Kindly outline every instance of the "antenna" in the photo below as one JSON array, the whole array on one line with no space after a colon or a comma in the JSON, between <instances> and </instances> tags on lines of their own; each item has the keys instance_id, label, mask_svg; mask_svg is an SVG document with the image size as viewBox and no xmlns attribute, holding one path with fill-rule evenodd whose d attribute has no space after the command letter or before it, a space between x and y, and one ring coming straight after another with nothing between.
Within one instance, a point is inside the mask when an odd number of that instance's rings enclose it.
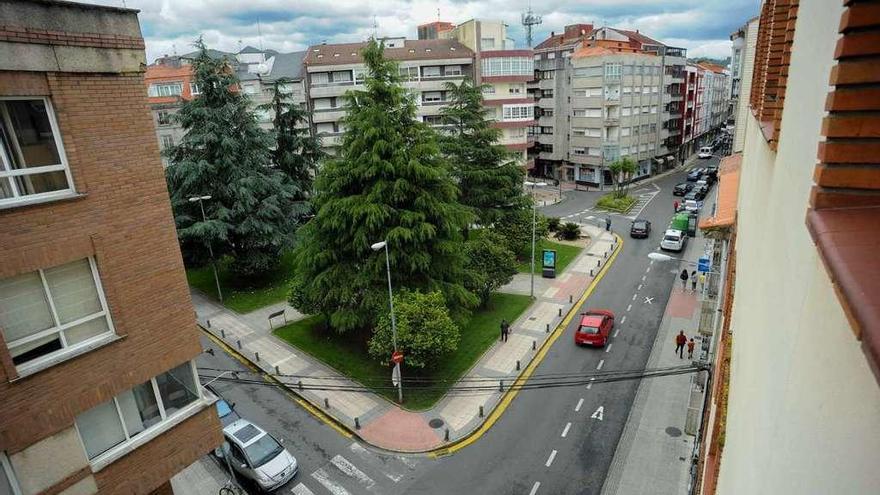
<instances>
[{"instance_id":1,"label":"antenna","mask_svg":"<svg viewBox=\"0 0 880 495\"><path fill-rule=\"evenodd\" d=\"M176 43L173 43L172 46L172 51L174 56L178 55L177 54L176 47Z\"/></svg>"},{"instance_id":2,"label":"antenna","mask_svg":"<svg viewBox=\"0 0 880 495\"><path fill-rule=\"evenodd\" d=\"M521 17L521 24L525 27L526 33L527 47L531 49L533 41L533 26L542 24L542 16L534 14L529 3L528 9Z\"/></svg>"},{"instance_id":3,"label":"antenna","mask_svg":"<svg viewBox=\"0 0 880 495\"><path fill-rule=\"evenodd\" d=\"M373 37L376 38L378 37L378 28L377 19L376 15L373 15Z\"/></svg>"},{"instance_id":4,"label":"antenna","mask_svg":"<svg viewBox=\"0 0 880 495\"><path fill-rule=\"evenodd\" d=\"M259 46L261 52L263 51L262 38L261 28L261 24L259 19L257 19L258 36Z\"/></svg>"},{"instance_id":5,"label":"antenna","mask_svg":"<svg viewBox=\"0 0 880 495\"><path fill-rule=\"evenodd\" d=\"M441 16L440 12L440 8L438 8L437 11L437 21L440 22Z\"/></svg>"}]
</instances>

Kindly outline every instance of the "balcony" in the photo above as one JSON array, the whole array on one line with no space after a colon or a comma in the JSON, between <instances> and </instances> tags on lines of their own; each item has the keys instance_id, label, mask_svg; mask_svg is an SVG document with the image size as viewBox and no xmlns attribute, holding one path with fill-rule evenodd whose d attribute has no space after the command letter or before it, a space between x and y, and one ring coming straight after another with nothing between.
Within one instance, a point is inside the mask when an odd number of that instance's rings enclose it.
<instances>
[{"instance_id":1,"label":"balcony","mask_svg":"<svg viewBox=\"0 0 880 495\"><path fill-rule=\"evenodd\" d=\"M606 126L615 126L619 125L619 117L615 117L608 116L604 117L603 121Z\"/></svg>"},{"instance_id":2,"label":"balcony","mask_svg":"<svg viewBox=\"0 0 880 495\"><path fill-rule=\"evenodd\" d=\"M313 111L312 121L316 123L333 122L338 121L347 114L346 110L340 106L336 108L324 109L317 109Z\"/></svg>"}]
</instances>

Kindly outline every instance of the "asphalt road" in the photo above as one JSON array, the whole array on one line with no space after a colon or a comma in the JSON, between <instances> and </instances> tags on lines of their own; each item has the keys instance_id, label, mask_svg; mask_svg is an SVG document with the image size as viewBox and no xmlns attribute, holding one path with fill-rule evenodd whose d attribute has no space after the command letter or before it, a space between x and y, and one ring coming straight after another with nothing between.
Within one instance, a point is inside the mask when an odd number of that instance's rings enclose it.
<instances>
[{"instance_id":1,"label":"asphalt road","mask_svg":"<svg viewBox=\"0 0 880 495\"><path fill-rule=\"evenodd\" d=\"M346 438L305 411L282 391L270 386L217 381L216 389L228 402L235 402L237 412L281 438L300 463L300 474L276 493L313 494L403 493L434 494L465 493L498 494L599 494L637 390L638 381L625 381L577 387L521 391L495 425L475 443L447 457L436 460L421 456L403 456L374 451ZM581 309L606 308L618 315L609 345L604 349L582 348L573 345L573 333L579 320L575 317L538 367L534 374L569 373L644 369L676 275L674 263L651 262L646 255L656 249L672 213L672 187L685 179L683 171L655 181L656 187L642 184L634 189L652 197L638 217L650 220L654 227L649 239L631 239L628 235L628 221L617 215L612 228L624 238L623 250ZM547 213L562 216L581 213L592 205L594 193L577 193ZM206 340L206 347L214 347L216 356L202 355L199 367L245 369ZM698 162L703 166L718 159Z\"/></svg>"}]
</instances>

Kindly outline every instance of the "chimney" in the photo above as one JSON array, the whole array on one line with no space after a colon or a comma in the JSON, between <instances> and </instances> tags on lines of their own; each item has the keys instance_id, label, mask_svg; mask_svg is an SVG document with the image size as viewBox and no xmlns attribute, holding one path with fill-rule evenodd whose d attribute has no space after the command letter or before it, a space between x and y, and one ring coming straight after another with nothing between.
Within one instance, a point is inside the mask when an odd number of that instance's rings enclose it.
<instances>
[{"instance_id":1,"label":"chimney","mask_svg":"<svg viewBox=\"0 0 880 495\"><path fill-rule=\"evenodd\" d=\"M639 29L636 29L636 33L639 34Z\"/></svg>"},{"instance_id":2,"label":"chimney","mask_svg":"<svg viewBox=\"0 0 880 495\"><path fill-rule=\"evenodd\" d=\"M551 38L555 36L555 31L551 31Z\"/></svg>"}]
</instances>

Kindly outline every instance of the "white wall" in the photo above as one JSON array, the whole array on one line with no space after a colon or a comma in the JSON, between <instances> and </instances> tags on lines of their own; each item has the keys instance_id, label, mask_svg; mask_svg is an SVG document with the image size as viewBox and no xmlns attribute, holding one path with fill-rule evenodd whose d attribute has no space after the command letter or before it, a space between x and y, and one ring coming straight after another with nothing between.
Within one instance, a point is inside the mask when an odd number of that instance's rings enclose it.
<instances>
[{"instance_id":1,"label":"white wall","mask_svg":"<svg viewBox=\"0 0 880 495\"><path fill-rule=\"evenodd\" d=\"M738 106L736 110L736 125L734 133L733 148L734 153L742 152L745 139L745 127L749 110L749 101L751 97L751 89L757 40L757 34L759 23L758 19L753 19L747 26L745 44L742 54L743 60L743 67L741 73L740 88L738 100Z\"/></svg>"},{"instance_id":2,"label":"white wall","mask_svg":"<svg viewBox=\"0 0 880 495\"><path fill-rule=\"evenodd\" d=\"M799 10L778 154L770 151L752 117L737 123L745 132L745 148L740 185L735 296L732 316L733 348L726 442L721 460L717 493L722 495L763 494L880 494L880 389L838 301L826 271L804 224L816 155L842 3L819 0L802 0Z\"/></svg>"}]
</instances>

